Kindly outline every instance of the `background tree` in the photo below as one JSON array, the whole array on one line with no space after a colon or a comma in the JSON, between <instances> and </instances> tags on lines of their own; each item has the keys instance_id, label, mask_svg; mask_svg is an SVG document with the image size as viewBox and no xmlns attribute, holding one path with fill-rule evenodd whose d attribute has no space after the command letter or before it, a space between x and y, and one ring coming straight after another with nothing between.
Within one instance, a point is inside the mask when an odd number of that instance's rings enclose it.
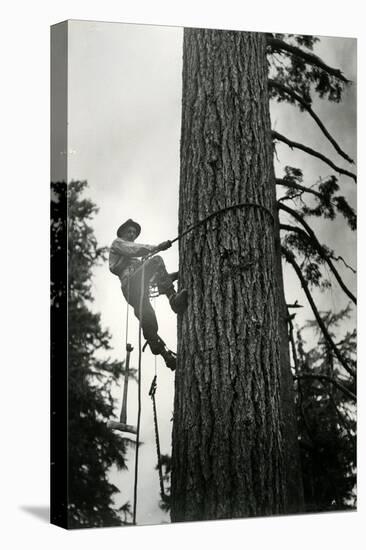
<instances>
[{"instance_id":1,"label":"background tree","mask_svg":"<svg viewBox=\"0 0 366 550\"><path fill-rule=\"evenodd\" d=\"M294 353L293 367L297 380L295 385L306 510L313 511L341 509L355 505L355 434L356 430L355 419L356 365L354 357L355 347L355 329L347 334L344 340L336 338L340 330L333 331L334 327L348 319L351 309L323 314L319 312L317 304L319 293L337 287L353 304L357 303L355 294L345 281L345 273L356 272L342 257L322 242L312 227L311 218L320 218L325 227L340 213L351 231L356 230L356 215L346 198L346 180L356 182L356 175L346 167L355 163L330 133L312 106L315 97L337 103L341 101L345 87L351 84L339 70L328 66L311 52L318 41L317 37L298 35L268 35L269 85L271 99L297 106L306 116L310 116L333 150L333 155L328 157L309 146L276 132L272 133L275 143L282 143L318 159L331 168L329 175L314 182L305 180L301 169L285 165L283 178L276 178L279 194L278 206L280 214L281 250L283 257L294 269L314 316L313 325L321 335L318 349L311 350L305 361L301 352L297 361ZM294 348L292 320L294 309L288 311L290 341ZM304 419L304 402L311 419L308 423ZM306 437L313 431L312 450ZM339 401L341 397L350 400L352 405ZM317 362L323 356L323 369ZM342 417L341 410L346 410L347 419ZM347 395L347 385L353 388ZM345 436L345 423L349 433Z\"/></svg>"},{"instance_id":2,"label":"background tree","mask_svg":"<svg viewBox=\"0 0 366 550\"><path fill-rule=\"evenodd\" d=\"M111 385L117 383L124 371L122 363L105 358L105 352L109 350L109 333L101 327L100 314L92 311L92 268L105 259L105 249L98 246L89 222L97 211L96 205L81 196L88 184L84 181L73 181L68 186L66 198L66 185L62 183L52 183L52 231L54 255L63 254L62 243L66 244L65 233L67 229L68 243L68 447L69 472L68 485L68 524L70 528L110 526L125 524L130 513L128 502L118 510L114 506L113 496L119 491L108 479L108 471L113 464L120 469L126 468L125 457L127 442L106 427L106 421L114 415L114 404L111 394ZM53 307L57 308L59 301L66 292L66 288L58 288L57 277L53 277L52 294ZM67 200L68 224L66 228L65 205Z\"/></svg>"},{"instance_id":3,"label":"background tree","mask_svg":"<svg viewBox=\"0 0 366 550\"><path fill-rule=\"evenodd\" d=\"M205 519L301 511L302 501L292 374L288 345L288 313L284 294L281 255L290 263L299 279L327 345L343 370L355 380L355 365L337 343L324 322L311 295L310 288L326 289L329 285L322 268L329 268L340 287L355 304L357 299L344 282L335 263L345 261L319 241L305 218L315 216L331 219L341 212L353 231L356 226L355 213L343 195L338 195L339 185L334 174L314 185L304 185L302 170L286 166L284 178L274 176L271 142L282 142L320 159L339 175L356 181L355 174L314 149L271 130L269 122L269 99L292 103L311 116L344 163L354 163L335 140L312 108L313 94L339 103L347 80L340 71L327 65L311 51L318 38L299 35L258 35L254 33L185 29L183 60L183 86L179 231L225 206L245 202L260 203L273 213L274 225L261 207L232 210L180 243L180 281L190 292L190 308L178 325L178 366L176 374L172 464L172 520ZM286 195L278 201L278 217L275 199L275 184L287 187ZM291 209L285 202L290 199L294 202ZM286 223L290 215L293 224Z\"/></svg>"},{"instance_id":4,"label":"background tree","mask_svg":"<svg viewBox=\"0 0 366 550\"><path fill-rule=\"evenodd\" d=\"M356 451L355 386L353 378L345 371L315 322L311 321L304 328L296 330L296 335L292 340L297 390L296 398L306 510L310 512L343 510L355 507L356 499L355 493L356 473ZM356 330L346 332L338 341L338 348L351 364L355 362L356 346ZM335 338L341 322L350 315L350 306L336 314L329 312L322 313L322 319L330 334ZM303 334L307 328L315 330L319 338L315 347L306 351L306 344Z\"/></svg>"}]
</instances>

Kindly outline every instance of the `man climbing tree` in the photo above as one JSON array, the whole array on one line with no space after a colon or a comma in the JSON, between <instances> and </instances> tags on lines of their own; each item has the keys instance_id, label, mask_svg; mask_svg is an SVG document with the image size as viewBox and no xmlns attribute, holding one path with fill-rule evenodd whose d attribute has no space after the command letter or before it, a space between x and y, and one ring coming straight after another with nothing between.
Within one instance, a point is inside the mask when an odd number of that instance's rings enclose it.
<instances>
[{"instance_id":1,"label":"man climbing tree","mask_svg":"<svg viewBox=\"0 0 366 550\"><path fill-rule=\"evenodd\" d=\"M346 78L299 44L311 50L316 39L302 36L284 40L284 36L242 32L184 29L179 233L214 212L232 207L180 242L180 284L188 290L190 298L186 314L178 319L178 360L176 376L172 452L171 515L173 521L240 517L303 511L302 475L299 457L293 383L288 346L288 314L283 287L281 255L296 268L295 252L304 257L304 272L296 272L311 304L307 283L320 284L319 266L327 262L342 289L346 288L334 265L334 252L320 244L303 217L311 215L334 217L336 209L345 216L351 227L355 227L354 213L344 198L335 196L338 187L333 178L311 191L318 201L317 207L298 212L281 203L280 209L293 216L302 227L290 227L280 223L276 201L276 184L304 193L309 190L301 184L301 171L288 167L285 178L276 180L273 165L273 140L280 141L319 158L339 174L355 179L354 175L310 148L270 131L269 98L296 103L310 114L335 149L347 162L351 162L311 108L310 88L313 82L317 94L339 102ZM354 376L354 368L338 351L330 335L324 334L342 366ZM280 231L293 232L293 238L281 242ZM272 62L269 80L268 61Z\"/></svg>"},{"instance_id":2,"label":"man climbing tree","mask_svg":"<svg viewBox=\"0 0 366 550\"><path fill-rule=\"evenodd\" d=\"M137 258L168 249L171 245L170 241L165 241L156 246L134 243L135 239L139 236L141 229L139 224L130 219L120 226L117 231L117 237L113 242L110 249L109 260L110 271L119 277L123 294L128 303L134 308L134 313L141 322L143 334L153 354L162 356L168 368L175 371L176 365L175 353L168 350L164 342L158 335L158 325L155 313L150 303L149 294L150 283L156 284L159 294L164 294L168 297L171 308L176 313L183 313L187 305L187 292L184 288L177 294L172 283L178 274L168 274L163 259L155 255L143 262Z\"/></svg>"}]
</instances>

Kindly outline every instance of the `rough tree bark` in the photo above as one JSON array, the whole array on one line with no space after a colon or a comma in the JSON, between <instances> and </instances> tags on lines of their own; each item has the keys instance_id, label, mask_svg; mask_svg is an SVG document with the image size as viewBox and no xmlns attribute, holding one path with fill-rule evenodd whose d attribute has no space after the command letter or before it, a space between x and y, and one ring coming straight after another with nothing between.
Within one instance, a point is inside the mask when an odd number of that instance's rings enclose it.
<instances>
[{"instance_id":1,"label":"rough tree bark","mask_svg":"<svg viewBox=\"0 0 366 550\"><path fill-rule=\"evenodd\" d=\"M179 232L215 211L230 205L245 202L255 203L266 207L274 216L257 206L228 211L180 241L180 284L189 290L189 308L178 321L178 363L176 373L172 452L171 521L229 518L284 513L286 509L286 479L284 468L285 451L280 381L281 377L281 343L280 312L283 305L278 288L279 280L275 241L276 218L275 189L267 81L267 67L264 36L256 33L186 29L184 35Z\"/></svg>"}]
</instances>

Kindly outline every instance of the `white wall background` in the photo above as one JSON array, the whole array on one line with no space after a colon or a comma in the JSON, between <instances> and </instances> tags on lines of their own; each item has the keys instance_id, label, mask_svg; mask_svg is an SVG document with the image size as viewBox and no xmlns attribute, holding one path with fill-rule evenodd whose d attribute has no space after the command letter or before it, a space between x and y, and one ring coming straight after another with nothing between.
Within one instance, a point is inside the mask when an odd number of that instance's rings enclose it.
<instances>
[{"instance_id":1,"label":"white wall background","mask_svg":"<svg viewBox=\"0 0 366 550\"><path fill-rule=\"evenodd\" d=\"M37 509L43 514L48 502L49 484L49 366L48 220L49 142L49 25L69 18L245 29L359 37L359 56L364 57L364 45L361 7L353 0L340 7L331 2L309 2L299 7L290 2L244 5L239 6L234 2L217 3L189 2L176 4L164 2L88 2L63 0L48 5L40 2L14 2L5 6L4 23L1 35L3 56L2 73L3 141L2 145L5 170L3 185L5 192L1 206L2 252L3 260L1 305L5 304L2 320L3 373L1 406L2 436L1 462L3 475L1 507L3 545L7 548L50 548L79 547L84 544L91 548L132 544L165 547L185 548L187 544L209 544L212 548L221 547L230 539L230 544L241 543L258 547L302 548L326 546L343 549L346 545L361 548L361 526L366 511L363 504L364 482L362 467L364 462L363 411L362 399L359 407L360 433L360 504L358 513L233 521L122 530L112 529L66 533L40 519ZM362 371L363 346L362 334L359 340L360 354L360 385L362 389L364 378ZM362 185L363 161L360 157L360 210L362 214L363 194ZM359 98L364 96L364 73L359 71ZM361 247L359 258L360 281L362 281L363 261ZM361 214L360 221L362 235L359 239L362 248L363 222ZM359 110L362 119L365 109L360 101ZM363 299L363 290L360 284L361 312ZM363 130L361 126L360 137L363 144Z\"/></svg>"}]
</instances>

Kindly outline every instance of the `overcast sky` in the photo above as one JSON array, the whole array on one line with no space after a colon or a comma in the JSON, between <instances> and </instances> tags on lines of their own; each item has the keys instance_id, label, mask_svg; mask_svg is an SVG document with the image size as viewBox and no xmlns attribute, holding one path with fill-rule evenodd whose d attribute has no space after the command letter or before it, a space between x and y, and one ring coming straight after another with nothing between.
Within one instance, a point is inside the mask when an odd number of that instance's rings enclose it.
<instances>
[{"instance_id":1,"label":"overcast sky","mask_svg":"<svg viewBox=\"0 0 366 550\"><path fill-rule=\"evenodd\" d=\"M100 209L93 223L99 245L111 245L118 224L131 217L143 225L139 242L154 244L176 237L178 222L179 155L181 103L182 44L183 32L181 28L130 24L71 21L69 25L69 101L68 108L69 128L68 143L69 149L68 180L88 180L87 195ZM314 101L314 109L343 148L353 159L356 154L356 41L348 38L323 38L315 50L329 65L339 67L355 84L347 89L342 104L331 104L323 99ZM169 521L169 517L158 509L159 490L151 406L148 390L154 373L154 358L147 350L143 357L141 438L144 444L141 448L137 522L141 524ZM111 356L120 360L124 358L126 305L120 290L119 281L105 265L95 270L93 308L101 313L103 326L111 329L113 350ZM310 117L293 106L273 104L271 110L272 127L294 141L299 141L324 153L338 165L350 169L336 153ZM348 229L341 217L331 224L311 218L311 226L318 232L319 240L334 248L353 266L356 262L355 234ZM170 453L170 445L174 376L158 358L158 390L157 394L162 453ZM281 178L285 164L304 169L304 184L310 185L332 173L328 166L317 160L279 144L277 148L276 175ZM156 301L160 333L170 347L176 350L176 319L163 296ZM133 470L134 452L129 450L129 473L112 473L112 480L122 491L118 504L133 499ZM321 309L330 308L337 311L348 303L335 284L327 295L314 294ZM292 271L285 268L285 286L287 302L297 300L305 305L305 299ZM131 358L132 366L137 366L138 352L138 324L131 313L129 341L135 348ZM339 177L341 192L356 207L356 186L351 178ZM136 384L130 383L128 423L136 423ZM178 249L174 246L163 254L168 270L174 271L178 263ZM339 267L349 287L355 291L355 275ZM312 317L311 310L306 306L298 317L299 324ZM121 398L121 389L116 389L115 396Z\"/></svg>"}]
</instances>

